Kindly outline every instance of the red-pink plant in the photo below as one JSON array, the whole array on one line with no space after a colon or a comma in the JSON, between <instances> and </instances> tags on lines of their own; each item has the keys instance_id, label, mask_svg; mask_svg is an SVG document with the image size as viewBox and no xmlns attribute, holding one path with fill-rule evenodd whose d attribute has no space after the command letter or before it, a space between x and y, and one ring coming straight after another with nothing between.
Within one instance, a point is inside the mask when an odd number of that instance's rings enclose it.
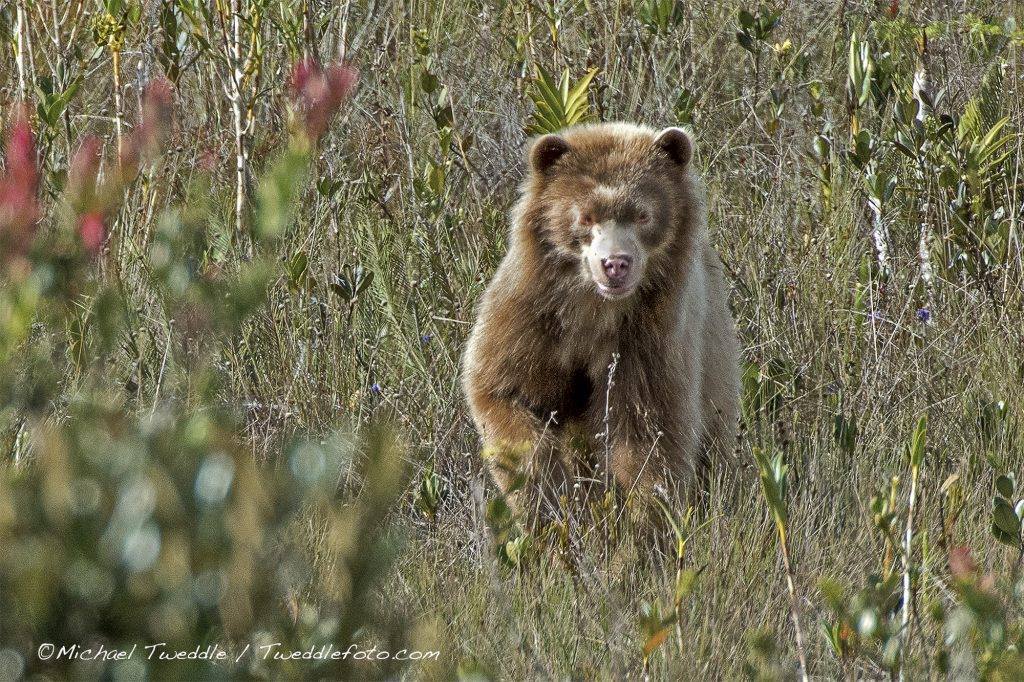
<instances>
[{"instance_id":1,"label":"red-pink plant","mask_svg":"<svg viewBox=\"0 0 1024 682\"><path fill-rule=\"evenodd\" d=\"M337 112L341 104L351 93L358 79L358 70L354 67L341 63L333 64L324 68L313 59L305 59L294 66L291 81L291 88L300 116L300 131L311 141L315 142L326 132L329 122Z\"/></svg>"},{"instance_id":2,"label":"red-pink plant","mask_svg":"<svg viewBox=\"0 0 1024 682\"><path fill-rule=\"evenodd\" d=\"M972 585L976 588L985 591L991 591L995 583L995 578L991 573L981 574L978 564L974 559L969 548L965 547L958 547L951 549L947 557L951 575L958 581L965 584Z\"/></svg>"},{"instance_id":3,"label":"red-pink plant","mask_svg":"<svg viewBox=\"0 0 1024 682\"><path fill-rule=\"evenodd\" d=\"M101 143L99 139L89 135L72 158L68 173L67 196L76 217L76 229L87 252L91 255L96 255L102 245L105 233L105 211L103 206L105 199L101 194L98 186Z\"/></svg>"},{"instance_id":4,"label":"red-pink plant","mask_svg":"<svg viewBox=\"0 0 1024 682\"><path fill-rule=\"evenodd\" d=\"M37 198L39 175L37 170L34 137L25 111L20 111L17 115L8 138L6 149L6 173L0 180L0 245L3 251L0 257L5 263L27 253L35 233L35 227L41 213Z\"/></svg>"},{"instance_id":5,"label":"red-pink plant","mask_svg":"<svg viewBox=\"0 0 1024 682\"><path fill-rule=\"evenodd\" d=\"M144 93L139 123L122 147L119 159L119 171L101 185L98 178L101 143L96 137L87 137L71 161L68 177L68 197L76 217L76 228L86 251L93 256L98 254L106 237L108 219L115 213L126 186L138 173L142 160L159 154L171 130L173 121L173 93L170 83L165 79L161 78L150 82Z\"/></svg>"},{"instance_id":6,"label":"red-pink plant","mask_svg":"<svg viewBox=\"0 0 1024 682\"><path fill-rule=\"evenodd\" d=\"M69 199L77 209L82 208L96 199L100 154L102 143L99 138L91 135L86 137L79 149L72 157L69 167L67 189Z\"/></svg>"},{"instance_id":7,"label":"red-pink plant","mask_svg":"<svg viewBox=\"0 0 1024 682\"><path fill-rule=\"evenodd\" d=\"M103 215L97 211L93 211L80 216L78 222L78 231L87 252L91 255L96 255L102 246L106 233L104 219Z\"/></svg>"},{"instance_id":8,"label":"red-pink plant","mask_svg":"<svg viewBox=\"0 0 1024 682\"><path fill-rule=\"evenodd\" d=\"M173 88L166 78L159 78L149 83L144 91L139 123L126 141L122 148L119 160L124 181L128 181L136 175L143 158L155 156L159 154L171 130L173 119Z\"/></svg>"},{"instance_id":9,"label":"red-pink plant","mask_svg":"<svg viewBox=\"0 0 1024 682\"><path fill-rule=\"evenodd\" d=\"M967 547L956 547L949 552L948 561L950 571L954 578L962 580L967 580L973 578L976 574L978 570L978 566Z\"/></svg>"}]
</instances>

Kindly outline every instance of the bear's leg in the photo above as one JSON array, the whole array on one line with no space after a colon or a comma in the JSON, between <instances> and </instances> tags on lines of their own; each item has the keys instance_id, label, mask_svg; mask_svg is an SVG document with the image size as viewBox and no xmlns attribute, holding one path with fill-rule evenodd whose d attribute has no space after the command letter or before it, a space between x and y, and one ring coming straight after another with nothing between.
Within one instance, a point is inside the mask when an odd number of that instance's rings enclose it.
<instances>
[{"instance_id":1,"label":"bear's leg","mask_svg":"<svg viewBox=\"0 0 1024 682\"><path fill-rule=\"evenodd\" d=\"M693 479L694 469L687 454L688 448L680 443L680 434L667 434L663 431L657 431L644 438L619 440L612 449L611 467L617 483L624 493L647 497L655 495L667 502L677 500Z\"/></svg>"},{"instance_id":2,"label":"bear's leg","mask_svg":"<svg viewBox=\"0 0 1024 682\"><path fill-rule=\"evenodd\" d=\"M672 553L674 536L670 518L677 520L684 515L695 483L695 451L698 441L699 414L695 400L684 403L678 400L665 399L659 404L649 402L642 408L622 406L612 439L613 444L611 465L617 484L630 511L634 533L662 553ZM665 397L677 397L679 392L669 392Z\"/></svg>"},{"instance_id":3,"label":"bear's leg","mask_svg":"<svg viewBox=\"0 0 1024 682\"><path fill-rule=\"evenodd\" d=\"M507 401L493 399L486 396L477 396L473 403L474 417L483 435L483 456L492 477L514 510L525 514L532 519L550 517L558 506L559 496L566 492L569 473L560 458L555 438L551 435L546 425L540 423L533 414Z\"/></svg>"},{"instance_id":4,"label":"bear's leg","mask_svg":"<svg viewBox=\"0 0 1024 682\"><path fill-rule=\"evenodd\" d=\"M647 441L646 447L622 443L613 448L612 469L627 512L628 524L625 529L656 557L672 556L675 546L672 519L679 519L684 513L683 499L689 479L682 476L669 464L669 453L651 441Z\"/></svg>"}]
</instances>

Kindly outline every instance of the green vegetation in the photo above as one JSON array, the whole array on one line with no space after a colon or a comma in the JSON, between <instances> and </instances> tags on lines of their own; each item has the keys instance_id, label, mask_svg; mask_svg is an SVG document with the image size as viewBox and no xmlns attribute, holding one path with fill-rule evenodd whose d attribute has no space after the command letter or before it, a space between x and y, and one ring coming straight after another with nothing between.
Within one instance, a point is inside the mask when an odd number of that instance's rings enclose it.
<instances>
[{"instance_id":1,"label":"green vegetation","mask_svg":"<svg viewBox=\"0 0 1024 682\"><path fill-rule=\"evenodd\" d=\"M1024 674L1020 473L1024 448L1024 314L1022 45L1019 8L974 1L969 13L902 3L694 5L666 0L420 3L223 0L45 2L17 0L0 5L0 112L6 145L0 191L0 678L442 678L945 678L1019 679ZM458 384L459 360L478 295L501 257L527 136L589 119L690 125L708 194L712 237L726 264L745 352L743 432L735 469L719 471L694 508L667 510L666 544L640 541L614 493L586 508L567 499L563 521L526 533L485 478ZM288 651L324 647L441 652L437 661L267 659L82 661L39 658L42 642L128 648L159 643L180 651L217 644L235 653L276 642Z\"/></svg>"}]
</instances>

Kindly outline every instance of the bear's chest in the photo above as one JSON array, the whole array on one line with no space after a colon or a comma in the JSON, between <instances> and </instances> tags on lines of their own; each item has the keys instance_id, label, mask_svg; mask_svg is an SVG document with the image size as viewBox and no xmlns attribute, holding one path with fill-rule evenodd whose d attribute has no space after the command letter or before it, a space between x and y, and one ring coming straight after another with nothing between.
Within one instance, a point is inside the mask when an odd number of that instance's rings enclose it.
<instances>
[{"instance_id":1,"label":"bear's chest","mask_svg":"<svg viewBox=\"0 0 1024 682\"><path fill-rule=\"evenodd\" d=\"M540 421L553 427L563 425L568 422L578 420L584 416L589 408L595 392L593 383L586 368L581 366L567 371L550 368L542 386L538 386L541 390L520 397L532 414Z\"/></svg>"},{"instance_id":2,"label":"bear's chest","mask_svg":"<svg viewBox=\"0 0 1024 682\"><path fill-rule=\"evenodd\" d=\"M561 368L583 368L592 376L598 376L606 370L614 353L619 351L624 336L630 333L628 321L615 311L602 311L598 313L582 310L573 315L566 315L554 322L549 328L551 347L554 351L553 358Z\"/></svg>"}]
</instances>

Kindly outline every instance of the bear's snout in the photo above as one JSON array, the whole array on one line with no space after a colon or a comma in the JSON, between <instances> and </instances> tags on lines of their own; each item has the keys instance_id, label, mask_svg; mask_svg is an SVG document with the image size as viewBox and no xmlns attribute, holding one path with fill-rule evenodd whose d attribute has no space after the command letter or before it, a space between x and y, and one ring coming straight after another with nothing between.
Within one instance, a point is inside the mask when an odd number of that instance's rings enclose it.
<instances>
[{"instance_id":1,"label":"bear's snout","mask_svg":"<svg viewBox=\"0 0 1024 682\"><path fill-rule=\"evenodd\" d=\"M618 254L601 260L604 271L610 282L615 285L622 284L629 274L632 261L632 257L625 254Z\"/></svg>"}]
</instances>

